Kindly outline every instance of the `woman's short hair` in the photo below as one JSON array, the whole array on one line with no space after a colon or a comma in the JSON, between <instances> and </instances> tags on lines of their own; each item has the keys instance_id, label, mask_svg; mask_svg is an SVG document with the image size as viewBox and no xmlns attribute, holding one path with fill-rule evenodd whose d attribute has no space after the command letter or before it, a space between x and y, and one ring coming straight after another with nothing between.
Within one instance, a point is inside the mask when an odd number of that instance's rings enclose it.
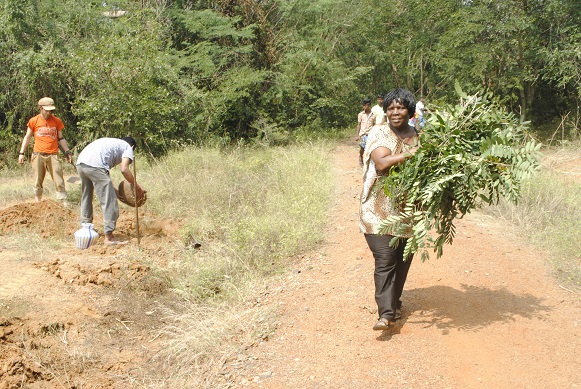
<instances>
[{"instance_id":1,"label":"woman's short hair","mask_svg":"<svg viewBox=\"0 0 581 389\"><path fill-rule=\"evenodd\" d=\"M383 109L385 113L388 106L394 101L399 102L407 108L410 118L414 116L415 112L416 103L413 95L409 90L398 88L393 90L386 94L384 100L383 105Z\"/></svg>"}]
</instances>

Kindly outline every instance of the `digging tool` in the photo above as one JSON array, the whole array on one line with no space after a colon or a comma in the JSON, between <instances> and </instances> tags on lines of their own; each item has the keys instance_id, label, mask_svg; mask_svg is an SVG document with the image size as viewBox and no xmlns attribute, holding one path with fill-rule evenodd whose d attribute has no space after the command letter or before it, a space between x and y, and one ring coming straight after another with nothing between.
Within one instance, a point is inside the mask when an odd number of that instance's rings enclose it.
<instances>
[{"instance_id":1,"label":"digging tool","mask_svg":"<svg viewBox=\"0 0 581 389\"><path fill-rule=\"evenodd\" d=\"M80 179L78 176L72 176L67 179L67 182L75 184L73 183L75 183L81 180Z\"/></svg>"},{"instance_id":2,"label":"digging tool","mask_svg":"<svg viewBox=\"0 0 581 389\"><path fill-rule=\"evenodd\" d=\"M81 180L80 179L78 176L77 176L72 176L67 179L67 182L71 183L75 183ZM76 173L78 174L78 172L76 166L72 160L72 157L70 163L73 167ZM61 151L66 157L66 154L63 148L59 142L58 146ZM67 160L68 162L68 157Z\"/></svg>"},{"instance_id":3,"label":"digging tool","mask_svg":"<svg viewBox=\"0 0 581 389\"><path fill-rule=\"evenodd\" d=\"M137 199L138 199L136 191L137 185L136 164L136 158L134 155L133 164L133 172L134 180L133 191L134 197L136 200L135 208L136 226L137 241L138 249L140 244L139 223L139 219L138 210Z\"/></svg>"}]
</instances>

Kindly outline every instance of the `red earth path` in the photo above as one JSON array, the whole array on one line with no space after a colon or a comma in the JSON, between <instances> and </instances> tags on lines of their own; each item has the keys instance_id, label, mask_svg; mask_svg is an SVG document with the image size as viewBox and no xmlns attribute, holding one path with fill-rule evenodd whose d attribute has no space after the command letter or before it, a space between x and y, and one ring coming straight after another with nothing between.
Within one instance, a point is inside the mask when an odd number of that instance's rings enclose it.
<instances>
[{"instance_id":1,"label":"red earth path","mask_svg":"<svg viewBox=\"0 0 581 389\"><path fill-rule=\"evenodd\" d=\"M551 276L547 253L536 250L519 237L502 221L476 211L457 222L457 236L452 246L446 246L443 257L423 262L416 259L411 267L403 297L403 317L393 331L377 332L371 329L377 318L373 292L373 258L357 226L358 199L361 177L354 143L340 145L333 153L338 183L327 238L322 246L300 259L287 279L264 303L279 305L281 314L275 334L251 350L237 365L245 365L237 385L255 388L515 388L581 388L581 314L578 292L562 286Z\"/></svg>"}]
</instances>

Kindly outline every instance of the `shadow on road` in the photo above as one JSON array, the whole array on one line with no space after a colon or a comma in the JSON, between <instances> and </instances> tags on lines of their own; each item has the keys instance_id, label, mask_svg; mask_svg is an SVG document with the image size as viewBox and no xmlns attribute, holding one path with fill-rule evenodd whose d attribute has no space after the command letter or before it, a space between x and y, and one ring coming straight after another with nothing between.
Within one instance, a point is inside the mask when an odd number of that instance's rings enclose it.
<instances>
[{"instance_id":1,"label":"shadow on road","mask_svg":"<svg viewBox=\"0 0 581 389\"><path fill-rule=\"evenodd\" d=\"M412 323L425 323L426 327L435 326L441 330L458 329L476 331L496 322L513 322L517 316L528 318L542 318L544 314L552 309L549 305L543 305L541 299L529 294L519 295L505 289L493 289L462 284L462 291L448 286L433 286L405 291L404 295L406 307L410 315L404 315L403 319Z\"/></svg>"}]
</instances>

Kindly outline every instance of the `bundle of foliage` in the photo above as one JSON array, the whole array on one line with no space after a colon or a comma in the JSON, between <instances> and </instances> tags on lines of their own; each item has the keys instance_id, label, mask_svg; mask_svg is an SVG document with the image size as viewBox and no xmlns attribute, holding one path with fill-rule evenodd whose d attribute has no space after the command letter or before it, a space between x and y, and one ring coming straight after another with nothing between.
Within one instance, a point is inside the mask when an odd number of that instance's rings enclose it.
<instances>
[{"instance_id":1,"label":"bundle of foliage","mask_svg":"<svg viewBox=\"0 0 581 389\"><path fill-rule=\"evenodd\" d=\"M380 229L381 233L404 234L410 237L407 241L404 255L420 252L422 261L429 258L428 250L433 249L440 258L445 243L452 243L456 231L454 220L485 204L490 205L496 204L502 196L512 203L518 202L522 181L538 170L541 144L527 138L527 123L519 120L512 114L502 109L487 96L467 95L457 88L460 95L460 104L443 107L431 116L425 129L420 135L421 146L415 154L403 164L393 167L383 181L386 194L391 197L398 213L383 221ZM393 238L392 245L398 244L399 239Z\"/></svg>"}]
</instances>

